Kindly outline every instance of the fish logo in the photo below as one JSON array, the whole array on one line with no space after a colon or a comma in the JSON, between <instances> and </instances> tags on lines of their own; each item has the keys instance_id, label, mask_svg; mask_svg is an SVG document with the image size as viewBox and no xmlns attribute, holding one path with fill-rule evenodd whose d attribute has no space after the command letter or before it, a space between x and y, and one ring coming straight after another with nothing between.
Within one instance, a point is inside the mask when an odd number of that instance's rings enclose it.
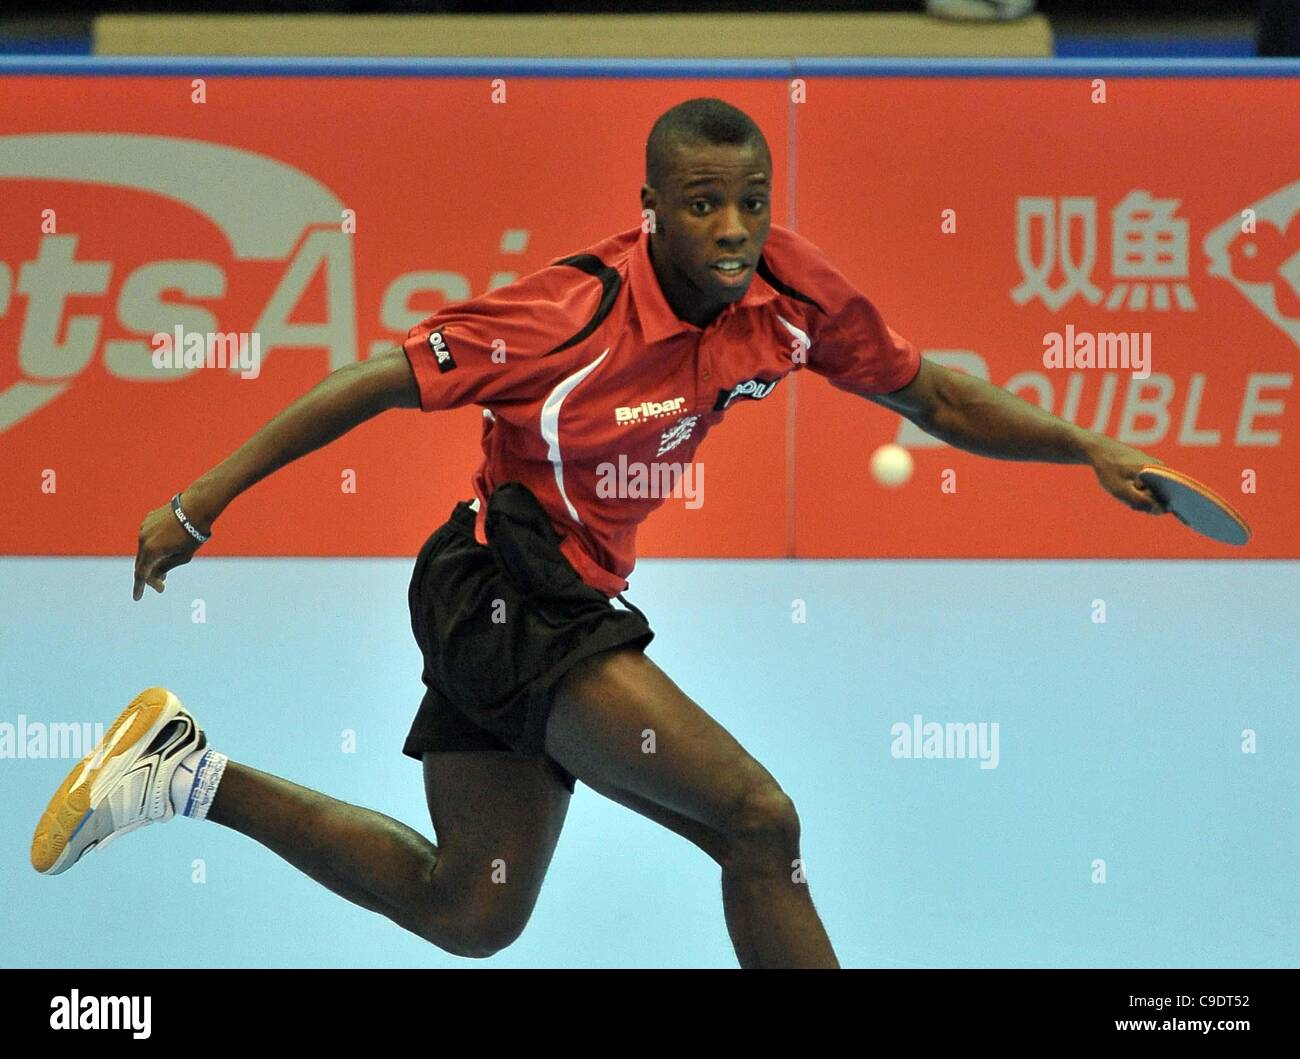
<instances>
[{"instance_id":1,"label":"fish logo","mask_svg":"<svg viewBox=\"0 0 1300 1059\"><path fill-rule=\"evenodd\" d=\"M1249 205L1255 217L1254 231L1244 232L1240 214L1230 217L1206 236L1203 249L1210 261L1208 272L1227 280L1253 305L1300 347L1300 180Z\"/></svg>"}]
</instances>

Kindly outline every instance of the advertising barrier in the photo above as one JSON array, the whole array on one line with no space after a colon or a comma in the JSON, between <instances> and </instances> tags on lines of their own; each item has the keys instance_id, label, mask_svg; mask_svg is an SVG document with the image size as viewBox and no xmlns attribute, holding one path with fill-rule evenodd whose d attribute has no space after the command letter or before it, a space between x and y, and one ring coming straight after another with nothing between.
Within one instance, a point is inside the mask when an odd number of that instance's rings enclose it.
<instances>
[{"instance_id":1,"label":"advertising barrier","mask_svg":"<svg viewBox=\"0 0 1300 1059\"><path fill-rule=\"evenodd\" d=\"M702 505L671 499L641 528L641 556L1296 558L1300 551L1295 374L1300 352L1300 163L1290 131L1300 127L1300 81L1293 76L1143 76L1141 65L1096 76L1057 62L1028 77L938 63L920 70L865 63L812 70L637 75L637 64L492 65L404 64L391 76L380 63L27 62L0 71L0 554L89 555L132 553L139 521L334 369L389 349L434 309L499 286L639 222L645 139L657 115L684 98L719 95L747 112L765 132L774 157L773 220L811 238L927 358L986 378L1059 415L1119 438L1212 485L1251 522L1255 538L1242 550L1202 541L1168 519L1139 518L1102 493L1089 469L997 461L950 449L889 412L802 371L769 400L742 402L699 450L709 488ZM479 454L480 409L438 413L390 412L258 484L229 509L205 555L410 555L468 491ZM915 468L905 485L886 487L871 477L871 453L890 441L910 449ZM202 365L185 352L196 335L207 344Z\"/></svg>"}]
</instances>

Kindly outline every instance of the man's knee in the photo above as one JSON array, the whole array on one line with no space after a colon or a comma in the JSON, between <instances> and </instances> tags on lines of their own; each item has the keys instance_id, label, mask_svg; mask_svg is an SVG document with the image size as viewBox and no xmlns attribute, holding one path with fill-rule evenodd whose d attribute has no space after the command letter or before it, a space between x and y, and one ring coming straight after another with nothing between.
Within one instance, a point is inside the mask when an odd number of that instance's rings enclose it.
<instances>
[{"instance_id":1,"label":"man's knee","mask_svg":"<svg viewBox=\"0 0 1300 1059\"><path fill-rule=\"evenodd\" d=\"M760 862L766 865L775 860L784 861L797 857L800 832L800 823L794 803L775 781L767 780L749 788L737 807L727 831L730 858L740 866Z\"/></svg>"},{"instance_id":2,"label":"man's knee","mask_svg":"<svg viewBox=\"0 0 1300 1059\"><path fill-rule=\"evenodd\" d=\"M485 881L481 872L469 869L462 858L453 856L444 847L429 891L415 915L415 931L426 940L451 954L468 958L488 958L512 944L522 933L532 913L537 893L535 886L518 889L525 884L512 878L510 882Z\"/></svg>"},{"instance_id":3,"label":"man's knee","mask_svg":"<svg viewBox=\"0 0 1300 1059\"><path fill-rule=\"evenodd\" d=\"M479 920L470 922L463 927L460 936L461 955L471 958L483 959L495 955L515 942L522 934L527 921L527 916L520 918L493 918L485 917Z\"/></svg>"},{"instance_id":4,"label":"man's knee","mask_svg":"<svg viewBox=\"0 0 1300 1059\"><path fill-rule=\"evenodd\" d=\"M483 959L490 957L513 944L521 936L530 914L509 909L469 909L450 910L443 908L430 913L420 933L424 938L445 951L464 958Z\"/></svg>"}]
</instances>

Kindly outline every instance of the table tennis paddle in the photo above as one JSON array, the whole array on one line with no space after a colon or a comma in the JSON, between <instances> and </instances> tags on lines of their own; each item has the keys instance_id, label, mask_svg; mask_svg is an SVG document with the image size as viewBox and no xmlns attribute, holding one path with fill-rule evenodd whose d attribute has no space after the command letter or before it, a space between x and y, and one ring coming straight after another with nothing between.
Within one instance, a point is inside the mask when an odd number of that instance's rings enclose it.
<instances>
[{"instance_id":1,"label":"table tennis paddle","mask_svg":"<svg viewBox=\"0 0 1300 1059\"><path fill-rule=\"evenodd\" d=\"M1244 519L1224 500L1203 484L1186 475L1162 466L1146 466L1139 471L1138 477L1176 518L1191 529L1214 540L1238 546L1246 544L1250 538L1250 529Z\"/></svg>"}]
</instances>

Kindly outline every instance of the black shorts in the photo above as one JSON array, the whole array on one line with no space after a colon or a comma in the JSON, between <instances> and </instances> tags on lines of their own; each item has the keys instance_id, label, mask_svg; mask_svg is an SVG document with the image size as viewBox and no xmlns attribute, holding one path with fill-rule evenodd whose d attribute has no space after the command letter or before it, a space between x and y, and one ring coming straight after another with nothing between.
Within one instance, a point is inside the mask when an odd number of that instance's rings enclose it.
<instances>
[{"instance_id":1,"label":"black shorts","mask_svg":"<svg viewBox=\"0 0 1300 1059\"><path fill-rule=\"evenodd\" d=\"M583 583L561 551L537 535L510 542L524 558L501 559L502 550L479 544L474 536L476 512L469 502L458 502L449 520L430 536L417 557L408 593L413 634L423 653L425 694L402 751L418 761L426 751L505 750L527 755L544 755L545 732L556 684L578 661L621 645L643 649L655 636L643 614L618 596L631 610L618 610L602 592ZM550 570L545 588L540 591L511 574L521 561ZM562 782L572 793L575 778L557 762L548 758ZM489 538L496 545L498 538L489 527Z\"/></svg>"}]
</instances>

